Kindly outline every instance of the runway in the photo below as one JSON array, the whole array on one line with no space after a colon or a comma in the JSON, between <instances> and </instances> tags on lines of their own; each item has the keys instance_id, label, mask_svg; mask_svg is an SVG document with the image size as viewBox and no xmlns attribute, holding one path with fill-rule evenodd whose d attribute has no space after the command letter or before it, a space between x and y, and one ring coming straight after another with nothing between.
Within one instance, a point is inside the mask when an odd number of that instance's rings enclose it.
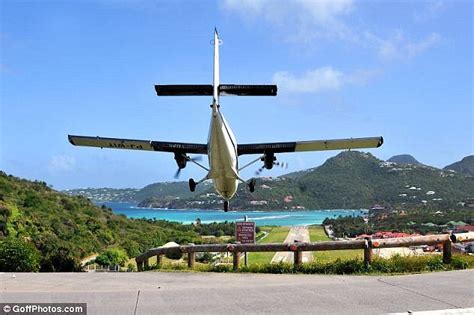
<instances>
[{"instance_id":1,"label":"runway","mask_svg":"<svg viewBox=\"0 0 474 315\"><path fill-rule=\"evenodd\" d=\"M291 228L284 242L285 243L294 243L295 241L302 242L310 242L309 230L307 226L296 226ZM272 259L271 263L277 263L282 262L289 263L293 263L294 257L293 252L276 252L274 257ZM312 252L303 252L302 263L312 262Z\"/></svg>"},{"instance_id":2,"label":"runway","mask_svg":"<svg viewBox=\"0 0 474 315\"><path fill-rule=\"evenodd\" d=\"M205 273L183 272L102 273L17 273L14 278L12 273L0 273L0 303L55 302L60 303L70 302L87 303L89 314L224 314L261 314L265 313L280 314L369 314L398 313L410 311L418 311L474 308L474 271L467 270L413 275L391 276L290 275Z\"/></svg>"}]
</instances>

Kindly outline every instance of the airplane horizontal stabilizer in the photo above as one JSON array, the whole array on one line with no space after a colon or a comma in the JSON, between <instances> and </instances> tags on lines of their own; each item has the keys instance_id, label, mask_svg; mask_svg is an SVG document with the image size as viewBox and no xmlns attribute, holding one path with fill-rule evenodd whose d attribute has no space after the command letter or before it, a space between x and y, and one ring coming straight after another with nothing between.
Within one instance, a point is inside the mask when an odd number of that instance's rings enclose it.
<instances>
[{"instance_id":1,"label":"airplane horizontal stabilizer","mask_svg":"<svg viewBox=\"0 0 474 315\"><path fill-rule=\"evenodd\" d=\"M246 85L224 84L219 85L219 94L222 95L250 96L277 96L277 85Z\"/></svg>"},{"instance_id":2,"label":"airplane horizontal stabilizer","mask_svg":"<svg viewBox=\"0 0 474 315\"><path fill-rule=\"evenodd\" d=\"M158 96L213 96L213 85L155 85L155 89Z\"/></svg>"},{"instance_id":3,"label":"airplane horizontal stabilizer","mask_svg":"<svg viewBox=\"0 0 474 315\"><path fill-rule=\"evenodd\" d=\"M226 84L219 85L219 95L251 96L273 96L277 95L277 85L248 85ZM158 96L213 96L213 85L155 85L155 89Z\"/></svg>"}]
</instances>

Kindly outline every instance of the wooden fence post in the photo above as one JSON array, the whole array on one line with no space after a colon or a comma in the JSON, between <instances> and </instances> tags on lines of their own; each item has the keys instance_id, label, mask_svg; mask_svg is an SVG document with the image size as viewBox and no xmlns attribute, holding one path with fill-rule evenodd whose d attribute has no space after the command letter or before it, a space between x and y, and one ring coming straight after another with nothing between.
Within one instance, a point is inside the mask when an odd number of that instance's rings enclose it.
<instances>
[{"instance_id":1,"label":"wooden fence post","mask_svg":"<svg viewBox=\"0 0 474 315\"><path fill-rule=\"evenodd\" d=\"M143 271L143 262L141 261L139 262L137 262L137 271Z\"/></svg>"},{"instance_id":2,"label":"wooden fence post","mask_svg":"<svg viewBox=\"0 0 474 315\"><path fill-rule=\"evenodd\" d=\"M452 251L451 245L451 241L445 241L443 244L443 262L447 264L451 263Z\"/></svg>"},{"instance_id":3,"label":"wooden fence post","mask_svg":"<svg viewBox=\"0 0 474 315\"><path fill-rule=\"evenodd\" d=\"M161 267L162 261L162 255L156 255L156 265L159 269Z\"/></svg>"},{"instance_id":4,"label":"wooden fence post","mask_svg":"<svg viewBox=\"0 0 474 315\"><path fill-rule=\"evenodd\" d=\"M303 252L299 250L295 250L297 251L294 251L294 265L297 266L298 266L302 264L302 260Z\"/></svg>"},{"instance_id":5,"label":"wooden fence post","mask_svg":"<svg viewBox=\"0 0 474 315\"><path fill-rule=\"evenodd\" d=\"M370 266L370 265L372 261L373 252L372 249L372 242L370 238L365 238L364 255L364 262L366 267Z\"/></svg>"},{"instance_id":6,"label":"wooden fence post","mask_svg":"<svg viewBox=\"0 0 474 315\"><path fill-rule=\"evenodd\" d=\"M149 259L147 258L145 259L144 260L144 268L145 270L149 269Z\"/></svg>"},{"instance_id":7,"label":"wooden fence post","mask_svg":"<svg viewBox=\"0 0 474 315\"><path fill-rule=\"evenodd\" d=\"M240 252L236 251L234 251L233 254L233 270L236 271L238 270L240 261Z\"/></svg>"},{"instance_id":8,"label":"wooden fence post","mask_svg":"<svg viewBox=\"0 0 474 315\"><path fill-rule=\"evenodd\" d=\"M194 266L196 253L194 252L189 252L188 255L188 268L193 268Z\"/></svg>"}]
</instances>

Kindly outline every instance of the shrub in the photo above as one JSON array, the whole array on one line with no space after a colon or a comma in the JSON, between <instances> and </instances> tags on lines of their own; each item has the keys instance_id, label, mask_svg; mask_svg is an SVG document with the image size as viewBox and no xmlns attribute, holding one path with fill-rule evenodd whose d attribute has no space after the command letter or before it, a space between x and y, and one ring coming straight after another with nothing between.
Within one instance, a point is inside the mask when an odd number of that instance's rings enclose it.
<instances>
[{"instance_id":1,"label":"shrub","mask_svg":"<svg viewBox=\"0 0 474 315\"><path fill-rule=\"evenodd\" d=\"M39 270L40 262L40 254L38 250L31 244L15 239L11 238L7 238L0 243L0 271L7 272L35 272Z\"/></svg>"},{"instance_id":2,"label":"shrub","mask_svg":"<svg viewBox=\"0 0 474 315\"><path fill-rule=\"evenodd\" d=\"M129 263L127 266L127 270L128 272L132 272L136 271L136 267L133 263Z\"/></svg>"},{"instance_id":3,"label":"shrub","mask_svg":"<svg viewBox=\"0 0 474 315\"><path fill-rule=\"evenodd\" d=\"M474 268L474 261L471 259L472 260L466 259L471 256L457 255L453 255L452 257L451 266L453 266L453 268L458 270L463 269Z\"/></svg>"},{"instance_id":4,"label":"shrub","mask_svg":"<svg viewBox=\"0 0 474 315\"><path fill-rule=\"evenodd\" d=\"M230 272L232 271L232 267L231 265L227 265L222 264L218 265L214 265L209 268L209 271L214 272Z\"/></svg>"},{"instance_id":5,"label":"shrub","mask_svg":"<svg viewBox=\"0 0 474 315\"><path fill-rule=\"evenodd\" d=\"M206 252L199 255L196 255L196 261L200 262L201 263L207 263L211 261L213 257L212 253Z\"/></svg>"},{"instance_id":6,"label":"shrub","mask_svg":"<svg viewBox=\"0 0 474 315\"><path fill-rule=\"evenodd\" d=\"M103 266L113 266L117 265L124 266L127 261L128 261L128 257L126 253L123 250L116 248L112 249L110 249L106 251L100 255L96 257L95 262L100 265Z\"/></svg>"},{"instance_id":7,"label":"shrub","mask_svg":"<svg viewBox=\"0 0 474 315\"><path fill-rule=\"evenodd\" d=\"M169 259L176 260L177 260L181 259L183 255L181 251L179 251L179 248L178 250L170 252L164 255Z\"/></svg>"}]
</instances>

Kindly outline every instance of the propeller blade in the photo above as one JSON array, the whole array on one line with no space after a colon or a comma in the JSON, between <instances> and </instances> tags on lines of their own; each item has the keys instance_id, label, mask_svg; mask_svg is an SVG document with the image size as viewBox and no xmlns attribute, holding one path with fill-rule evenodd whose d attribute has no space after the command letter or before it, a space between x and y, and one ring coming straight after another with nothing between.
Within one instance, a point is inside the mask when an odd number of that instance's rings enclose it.
<instances>
[{"instance_id":1,"label":"propeller blade","mask_svg":"<svg viewBox=\"0 0 474 315\"><path fill-rule=\"evenodd\" d=\"M178 168L174 176L175 179L178 179L181 171L183 169L179 168Z\"/></svg>"},{"instance_id":2,"label":"propeller blade","mask_svg":"<svg viewBox=\"0 0 474 315\"><path fill-rule=\"evenodd\" d=\"M281 166L279 167L287 169L288 167L288 163L282 162L274 162L273 164L276 166Z\"/></svg>"},{"instance_id":3,"label":"propeller blade","mask_svg":"<svg viewBox=\"0 0 474 315\"><path fill-rule=\"evenodd\" d=\"M198 156L190 158L190 160L195 161L201 161L202 160L202 156Z\"/></svg>"}]
</instances>

